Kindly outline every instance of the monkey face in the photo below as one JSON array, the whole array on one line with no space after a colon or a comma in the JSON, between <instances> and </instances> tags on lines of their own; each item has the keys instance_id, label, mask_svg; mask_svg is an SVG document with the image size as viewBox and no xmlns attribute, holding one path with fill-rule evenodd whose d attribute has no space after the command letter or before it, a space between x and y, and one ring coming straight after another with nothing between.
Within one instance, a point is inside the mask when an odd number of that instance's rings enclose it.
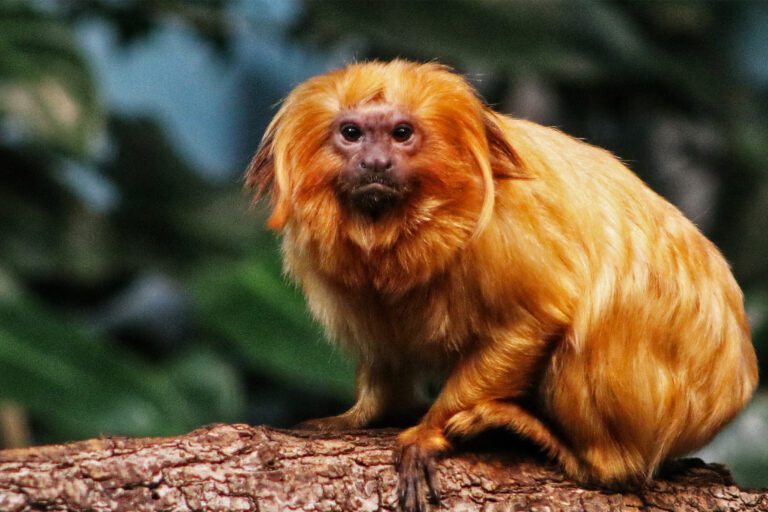
<instances>
[{"instance_id":1,"label":"monkey face","mask_svg":"<svg viewBox=\"0 0 768 512\"><path fill-rule=\"evenodd\" d=\"M338 176L337 184L340 201L352 212L361 214L374 222L387 213L398 208L412 189L417 186L417 176L410 167L411 160L420 151L422 135L412 116L390 105L382 103L373 103L344 112L334 123L331 139L333 147L342 160Z\"/></svg>"}]
</instances>

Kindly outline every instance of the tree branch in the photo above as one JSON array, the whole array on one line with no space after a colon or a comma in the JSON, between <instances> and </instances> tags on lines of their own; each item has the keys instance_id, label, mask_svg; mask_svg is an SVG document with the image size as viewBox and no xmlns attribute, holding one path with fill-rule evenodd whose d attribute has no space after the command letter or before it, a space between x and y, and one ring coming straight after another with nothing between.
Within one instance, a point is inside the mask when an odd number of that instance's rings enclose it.
<instances>
[{"instance_id":1,"label":"tree branch","mask_svg":"<svg viewBox=\"0 0 768 512\"><path fill-rule=\"evenodd\" d=\"M69 511L258 511L289 510L322 511L367 511L396 509L396 475L392 464L396 430L364 430L333 435L237 425L212 425L179 437L155 438L104 438L66 444L0 451L0 511L54 510ZM442 500L440 510L489 511L540 510L637 510L660 511L685 510L768 510L768 491L738 489L725 466L688 459L669 464L663 477L643 490L625 494L582 488L564 478L556 468L531 458L507 453L462 453L442 460L438 466Z\"/></svg>"}]
</instances>

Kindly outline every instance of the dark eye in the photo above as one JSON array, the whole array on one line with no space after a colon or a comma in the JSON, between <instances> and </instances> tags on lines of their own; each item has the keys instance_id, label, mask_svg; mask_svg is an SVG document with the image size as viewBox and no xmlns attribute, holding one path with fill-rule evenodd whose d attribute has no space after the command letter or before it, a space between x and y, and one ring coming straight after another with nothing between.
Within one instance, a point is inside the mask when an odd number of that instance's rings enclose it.
<instances>
[{"instance_id":1,"label":"dark eye","mask_svg":"<svg viewBox=\"0 0 768 512\"><path fill-rule=\"evenodd\" d=\"M357 125L353 123L345 123L340 127L340 131L345 140L352 142L359 140L363 134L362 129Z\"/></svg>"},{"instance_id":2,"label":"dark eye","mask_svg":"<svg viewBox=\"0 0 768 512\"><path fill-rule=\"evenodd\" d=\"M410 125L406 124L401 124L396 126L392 132L392 137L398 142L406 142L412 137L413 133L413 129Z\"/></svg>"}]
</instances>

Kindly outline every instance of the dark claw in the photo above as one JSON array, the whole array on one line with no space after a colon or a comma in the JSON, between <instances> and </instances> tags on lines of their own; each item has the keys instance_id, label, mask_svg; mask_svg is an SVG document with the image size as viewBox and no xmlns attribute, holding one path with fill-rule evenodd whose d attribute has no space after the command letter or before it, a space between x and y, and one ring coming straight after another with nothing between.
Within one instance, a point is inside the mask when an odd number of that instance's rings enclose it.
<instances>
[{"instance_id":1,"label":"dark claw","mask_svg":"<svg viewBox=\"0 0 768 512\"><path fill-rule=\"evenodd\" d=\"M437 485L437 475L435 461L435 454L425 451L417 445L412 445L402 448L395 458L398 474L398 499L401 512L426 512L428 508L426 497L427 495L431 502L438 507L440 503ZM426 489L423 488L426 483Z\"/></svg>"},{"instance_id":2,"label":"dark claw","mask_svg":"<svg viewBox=\"0 0 768 512\"><path fill-rule=\"evenodd\" d=\"M431 501L438 507L440 506L440 497L437 488L437 477L436 466L434 457L430 457L426 462L424 469L425 478Z\"/></svg>"}]
</instances>

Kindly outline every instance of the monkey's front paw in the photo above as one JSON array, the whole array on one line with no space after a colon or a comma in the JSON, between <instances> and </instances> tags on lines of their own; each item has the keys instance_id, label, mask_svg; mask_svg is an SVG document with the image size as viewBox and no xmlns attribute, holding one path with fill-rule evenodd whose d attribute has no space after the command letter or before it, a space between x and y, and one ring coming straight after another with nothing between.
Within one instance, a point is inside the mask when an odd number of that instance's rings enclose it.
<instances>
[{"instance_id":1,"label":"monkey's front paw","mask_svg":"<svg viewBox=\"0 0 768 512\"><path fill-rule=\"evenodd\" d=\"M402 512L423 512L427 510L427 505L424 494L429 493L430 500L439 507L439 496L435 463L437 454L426 450L417 445L404 446L397 457L396 462L398 473L398 494L399 504ZM423 488L426 483L426 490Z\"/></svg>"},{"instance_id":2,"label":"monkey's front paw","mask_svg":"<svg viewBox=\"0 0 768 512\"><path fill-rule=\"evenodd\" d=\"M300 430L321 431L336 431L357 429L362 427L361 424L348 416L344 415L339 415L337 416L333 416L308 420L298 424L293 428Z\"/></svg>"},{"instance_id":3,"label":"monkey's front paw","mask_svg":"<svg viewBox=\"0 0 768 512\"><path fill-rule=\"evenodd\" d=\"M439 507L439 490L437 484L436 459L448 449L448 444L440 430L424 428L419 425L403 432L399 437L400 448L396 455L395 463L398 471L398 494L399 504L402 512L425 512L427 508L426 496L431 502Z\"/></svg>"}]
</instances>

